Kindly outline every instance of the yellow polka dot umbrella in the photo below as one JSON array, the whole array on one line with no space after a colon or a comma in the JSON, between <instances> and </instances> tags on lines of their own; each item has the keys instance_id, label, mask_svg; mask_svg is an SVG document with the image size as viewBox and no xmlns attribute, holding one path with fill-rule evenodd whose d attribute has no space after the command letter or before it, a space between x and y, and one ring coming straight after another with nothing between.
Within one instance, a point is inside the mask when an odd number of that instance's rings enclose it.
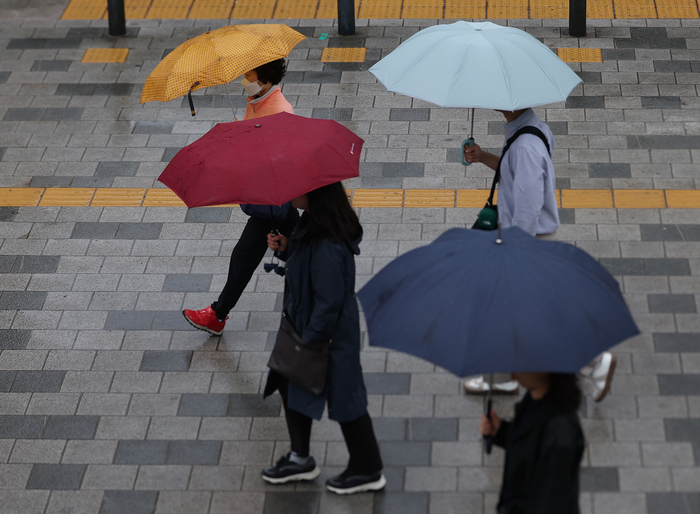
<instances>
[{"instance_id":1,"label":"yellow polka dot umbrella","mask_svg":"<svg viewBox=\"0 0 700 514\"><path fill-rule=\"evenodd\" d=\"M146 80L141 97L140 103L157 100L165 102L203 88L227 83L246 72L271 61L286 57L289 53L305 36L284 24L253 24L226 26L203 34L184 42L167 55L152 72Z\"/></svg>"}]
</instances>

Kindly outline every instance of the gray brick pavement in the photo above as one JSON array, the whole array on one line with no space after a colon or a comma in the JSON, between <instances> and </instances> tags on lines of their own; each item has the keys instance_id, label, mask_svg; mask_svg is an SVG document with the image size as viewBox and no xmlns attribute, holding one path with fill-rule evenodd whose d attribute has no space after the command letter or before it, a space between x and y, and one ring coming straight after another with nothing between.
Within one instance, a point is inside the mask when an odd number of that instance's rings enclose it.
<instances>
[{"instance_id":1,"label":"gray brick pavement","mask_svg":"<svg viewBox=\"0 0 700 514\"><path fill-rule=\"evenodd\" d=\"M230 251L246 219L236 208L0 208L0 488L6 509L22 512L160 513L195 512L265 512L380 513L494 512L503 455L481 456L477 428L482 399L463 397L459 379L415 358L366 346L362 356L370 403L389 481L386 493L341 498L322 492L323 479L342 470L347 456L338 427L326 419L315 425L311 449L324 470L317 483L272 488L258 478L259 471L288 450L287 436L278 398L260 399L268 353L279 319L280 277L256 273L219 339L191 329L178 311L210 304L223 285ZM581 505L583 513L695 512L698 503L700 354L699 281L700 219L694 209L566 209L558 237L591 252L617 279L644 334L617 347L619 363L611 394L601 405L588 400L580 413L589 445L583 462ZM128 39L108 39L104 22L57 21L59 12L0 25L0 187L158 187L155 179L178 149L232 115L223 87L196 92L196 119L182 102L138 104L143 80L168 49L218 23L199 20L130 21ZM510 20L553 47L602 47L603 63L571 64L584 80L567 102L537 109L555 131L558 188L697 188L700 115L697 84L700 33L694 20L589 20L589 37L577 40L565 36L565 20ZM289 20L309 37L292 52L283 90L300 115L339 120L366 140L360 178L347 182L351 187L485 188L493 173L484 167L458 165L458 146L469 129L468 110L443 108L387 93L365 69L431 20L358 20L358 37L341 41L327 20ZM449 227L471 225L475 209L365 209L358 210L366 233L357 265L359 286L399 254L431 241ZM324 46L367 45L369 61L359 66L319 63L320 51ZM499 114L482 110L476 112L475 137L485 148L499 148L504 126ZM130 46L126 64L80 64L85 47ZM498 398L495 408L508 413L514 399ZM234 105L241 116L244 99L234 85Z\"/></svg>"}]
</instances>

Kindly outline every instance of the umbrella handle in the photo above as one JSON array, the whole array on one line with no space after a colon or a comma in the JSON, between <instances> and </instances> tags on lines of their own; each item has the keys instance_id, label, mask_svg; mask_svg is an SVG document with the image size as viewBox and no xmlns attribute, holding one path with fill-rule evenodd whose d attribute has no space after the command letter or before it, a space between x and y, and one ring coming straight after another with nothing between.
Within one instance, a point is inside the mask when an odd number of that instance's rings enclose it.
<instances>
[{"instance_id":1,"label":"umbrella handle","mask_svg":"<svg viewBox=\"0 0 700 514\"><path fill-rule=\"evenodd\" d=\"M188 100L191 111L192 116L194 117L195 115L195 111L194 107L191 92L192 94L192 88L200 84L197 80L191 87L188 93Z\"/></svg>"},{"instance_id":2,"label":"umbrella handle","mask_svg":"<svg viewBox=\"0 0 700 514\"><path fill-rule=\"evenodd\" d=\"M485 450L486 454L491 454L492 447L493 443L493 436L484 436L483 438ZM487 404L487 411L486 415L490 422L491 419L492 401L489 397Z\"/></svg>"}]
</instances>

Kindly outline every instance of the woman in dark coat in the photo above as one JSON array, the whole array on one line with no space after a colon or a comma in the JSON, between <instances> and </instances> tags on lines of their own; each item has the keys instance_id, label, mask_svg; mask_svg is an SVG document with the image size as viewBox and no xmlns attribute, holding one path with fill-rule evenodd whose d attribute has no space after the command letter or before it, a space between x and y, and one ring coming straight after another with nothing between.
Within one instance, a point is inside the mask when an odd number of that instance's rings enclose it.
<instances>
[{"instance_id":1,"label":"woman in dark coat","mask_svg":"<svg viewBox=\"0 0 700 514\"><path fill-rule=\"evenodd\" d=\"M514 373L512 377L528 390L522 401L515 406L515 416L512 422L502 421L493 411L490 419L483 415L480 430L483 435L494 437L494 443L506 450L502 485L497 510L498 514L579 514L579 468L584 449L584 438L577 413L581 395L575 375L548 373Z\"/></svg>"},{"instance_id":2,"label":"woman in dark coat","mask_svg":"<svg viewBox=\"0 0 700 514\"><path fill-rule=\"evenodd\" d=\"M347 469L340 475L330 478L326 484L329 490L341 494L383 489L386 481L381 472L383 466L367 408L367 396L360 363L360 332L358 307L355 295L355 272L354 255L358 254L362 230L356 215L349 203L342 185L338 182L315 190L293 201L291 205L305 211L296 230L288 239L282 235L268 235L268 242L271 249L281 252L280 258L286 261L284 308L297 333L308 343L321 343L331 340L327 384L324 393L316 395L289 381L275 372L270 370L264 394L268 395L278 390L282 396L291 444L291 452L280 459L276 465L263 470L261 478L270 483L277 484L300 480L313 480L321 473L309 451L312 419L320 419L327 403L329 418L340 423L350 457Z\"/></svg>"}]
</instances>

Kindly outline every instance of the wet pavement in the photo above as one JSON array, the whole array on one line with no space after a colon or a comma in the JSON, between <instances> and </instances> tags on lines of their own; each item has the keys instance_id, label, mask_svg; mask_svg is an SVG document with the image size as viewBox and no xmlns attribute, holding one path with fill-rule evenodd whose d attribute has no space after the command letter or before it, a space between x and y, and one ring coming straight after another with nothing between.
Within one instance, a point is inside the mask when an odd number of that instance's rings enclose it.
<instances>
[{"instance_id":1,"label":"wet pavement","mask_svg":"<svg viewBox=\"0 0 700 514\"><path fill-rule=\"evenodd\" d=\"M477 431L483 400L463 395L460 379L416 358L364 345L362 359L373 418L386 466L387 491L344 498L323 491L324 479L343 470L347 456L338 425L325 419L313 427L312 452L324 471L313 484L274 486L263 484L258 472L289 450L278 396L263 401L260 392L280 315L282 279L258 271L232 314L222 338L191 329L179 312L184 308L202 308L215 299L224 283L230 252L247 219L237 207L191 209L114 202L103 207L84 201L84 190L161 188L156 179L173 155L219 122L233 117L223 86L196 93L194 119L184 99L138 104L143 82L164 55L181 42L229 20L129 20L127 37L109 38L105 21L59 20L67 1L41 6L21 0L0 0L0 405L0 513L138 514L143 513L491 513L500 487L502 451L483 457ZM587 439L581 482L583 514L700 514L700 196L700 22L696 19L589 20L588 38L567 37L567 20L512 19L499 21L525 29L552 48L600 48L600 62L570 63L584 80L567 102L536 109L556 135L554 162L562 197L560 240L575 244L595 256L616 276L643 334L616 347L619 363L611 394L599 405L588 398L580 412ZM493 172L482 165L461 166L458 147L469 131L467 109L446 109L386 92L366 69L410 35L438 20L359 20L354 38L339 38L329 19L282 20L309 36L292 52L282 90L299 115L336 119L366 140L360 177L345 183L352 191L376 189L379 196L357 208L366 233L357 262L358 288L398 254L430 242L448 228L470 226L478 209L455 207L380 207L390 191L486 189ZM474 137L483 147L497 149L503 143L503 117L493 111L476 111ZM335 46L367 47L365 63L321 63L322 49ZM64 191L54 204L13 205L12 190ZM87 48L128 48L124 63L82 63ZM239 117L245 104L242 89L234 84L232 101ZM495 408L508 413L515 398L500 397Z\"/></svg>"}]
</instances>

